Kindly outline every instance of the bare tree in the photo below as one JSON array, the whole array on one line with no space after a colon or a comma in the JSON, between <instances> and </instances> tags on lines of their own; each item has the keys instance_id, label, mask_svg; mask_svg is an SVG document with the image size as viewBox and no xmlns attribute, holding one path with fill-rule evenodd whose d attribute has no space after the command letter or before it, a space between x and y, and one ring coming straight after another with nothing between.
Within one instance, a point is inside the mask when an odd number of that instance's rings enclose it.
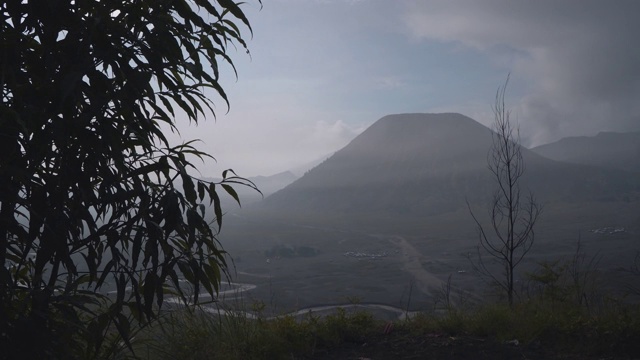
<instances>
[{"instance_id":1,"label":"bare tree","mask_svg":"<svg viewBox=\"0 0 640 360\"><path fill-rule=\"evenodd\" d=\"M494 121L492 132L493 143L488 155L488 166L497 185L489 208L490 226L483 226L467 201L470 213L478 228L479 238L477 262L473 262L474 267L484 276L488 278L506 292L509 304L513 305L514 291L514 271L534 244L534 227L542 209L530 191L523 196L520 185L525 168L522 152L522 148L519 144L519 129L513 126L510 119L510 111L506 109L504 100L509 78L508 76L505 84L498 89L496 93L495 103L493 107ZM489 268L483 259L485 254L498 261L503 268L502 273L497 273Z\"/></svg>"}]
</instances>

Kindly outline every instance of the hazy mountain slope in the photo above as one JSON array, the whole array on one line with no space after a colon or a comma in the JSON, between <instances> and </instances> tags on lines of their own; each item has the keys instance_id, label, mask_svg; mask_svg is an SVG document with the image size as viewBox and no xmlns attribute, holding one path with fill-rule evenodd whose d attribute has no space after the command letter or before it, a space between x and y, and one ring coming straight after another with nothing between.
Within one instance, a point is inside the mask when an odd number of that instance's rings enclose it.
<instances>
[{"instance_id":1,"label":"hazy mountain slope","mask_svg":"<svg viewBox=\"0 0 640 360\"><path fill-rule=\"evenodd\" d=\"M600 166L608 168L613 168L630 171L640 172L640 132L621 133L609 132L602 132L595 136L589 137L584 136L580 137L572 137L564 138L556 142L536 147L530 150L550 159L581 164Z\"/></svg>"},{"instance_id":2,"label":"hazy mountain slope","mask_svg":"<svg viewBox=\"0 0 640 360\"><path fill-rule=\"evenodd\" d=\"M324 156L320 157L315 160L309 162L289 169L289 173L290 172L297 177L301 177L302 176L307 172L321 163L327 159L332 155L329 154Z\"/></svg>"},{"instance_id":3,"label":"hazy mountain slope","mask_svg":"<svg viewBox=\"0 0 640 360\"><path fill-rule=\"evenodd\" d=\"M492 143L491 130L462 114L405 114L385 116L357 137L352 142L290 185L269 197L264 203L267 208L280 211L332 213L377 213L426 215L452 211L465 206L465 200L475 203L482 203L492 196L495 186L487 167L487 153ZM640 185L640 179L630 179L625 172L608 171L588 166L561 163L547 159L529 150L523 149L527 170L525 181L542 201L575 201L612 199L622 193L633 193Z\"/></svg>"}]
</instances>

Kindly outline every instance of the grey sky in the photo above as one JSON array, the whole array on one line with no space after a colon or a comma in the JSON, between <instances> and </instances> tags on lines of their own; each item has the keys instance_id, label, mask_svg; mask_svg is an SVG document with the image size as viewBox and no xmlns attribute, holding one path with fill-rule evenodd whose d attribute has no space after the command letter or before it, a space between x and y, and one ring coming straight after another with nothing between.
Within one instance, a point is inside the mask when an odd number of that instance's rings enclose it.
<instances>
[{"instance_id":1,"label":"grey sky","mask_svg":"<svg viewBox=\"0 0 640 360\"><path fill-rule=\"evenodd\" d=\"M573 135L592 135L600 131L640 130L640 1L547 0L533 1L499 0L265 0L263 9L254 3L244 7L254 28L254 37L249 42L251 59L241 51L231 54L238 68L238 82L229 70L222 82L230 95L231 109L227 115L220 100L217 121L210 120L195 128L181 128L183 139L201 138L201 148L215 156L219 162L202 165L203 175L215 175L227 168L233 168L242 175L270 175L316 159L337 150L375 120L390 113L455 111L469 116L485 124L490 124L492 99L510 71L512 80L508 92L508 103L520 124L524 145L537 145Z\"/></svg>"}]
</instances>

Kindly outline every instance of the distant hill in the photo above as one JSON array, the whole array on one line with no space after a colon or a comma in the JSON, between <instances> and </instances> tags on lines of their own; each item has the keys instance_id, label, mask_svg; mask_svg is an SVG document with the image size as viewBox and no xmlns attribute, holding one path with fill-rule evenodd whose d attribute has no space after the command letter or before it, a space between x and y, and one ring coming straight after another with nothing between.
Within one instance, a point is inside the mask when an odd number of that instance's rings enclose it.
<instances>
[{"instance_id":1,"label":"distant hill","mask_svg":"<svg viewBox=\"0 0 640 360\"><path fill-rule=\"evenodd\" d=\"M292 173L297 177L301 177L302 176L307 172L321 163L327 159L332 155L330 154L326 155L318 158L314 160L290 169L288 170Z\"/></svg>"},{"instance_id":2,"label":"distant hill","mask_svg":"<svg viewBox=\"0 0 640 360\"><path fill-rule=\"evenodd\" d=\"M585 136L564 138L556 142L536 147L530 150L550 159L580 164L592 165L636 172L640 172L640 132L619 133L613 132L601 132L595 136L589 137Z\"/></svg>"},{"instance_id":3,"label":"distant hill","mask_svg":"<svg viewBox=\"0 0 640 360\"><path fill-rule=\"evenodd\" d=\"M487 153L492 143L492 131L467 116L453 113L439 114L402 114L385 116L372 125L345 147L288 186L267 198L263 205L270 210L300 213L380 213L422 216L456 210L466 206L465 200L475 203L483 203L492 196L495 184L487 168ZM523 148L526 167L524 185L531 188L541 201L604 201L637 195L640 186L640 176L628 177L629 173L590 166L563 163L551 160Z\"/></svg>"}]
</instances>

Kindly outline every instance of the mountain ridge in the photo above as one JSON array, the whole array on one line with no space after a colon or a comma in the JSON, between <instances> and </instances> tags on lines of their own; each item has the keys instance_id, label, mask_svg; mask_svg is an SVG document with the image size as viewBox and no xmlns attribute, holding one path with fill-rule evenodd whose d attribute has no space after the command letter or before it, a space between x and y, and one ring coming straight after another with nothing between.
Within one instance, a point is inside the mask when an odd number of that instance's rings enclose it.
<instances>
[{"instance_id":1,"label":"mountain ridge","mask_svg":"<svg viewBox=\"0 0 640 360\"><path fill-rule=\"evenodd\" d=\"M531 150L541 155L554 160L602 167L610 169L616 169L640 173L640 131L634 132L621 133L617 132L601 132L594 136L583 136L567 137L555 142L535 147Z\"/></svg>"},{"instance_id":2,"label":"mountain ridge","mask_svg":"<svg viewBox=\"0 0 640 360\"><path fill-rule=\"evenodd\" d=\"M343 148L285 188L269 196L263 203L266 209L300 214L305 212L348 214L377 213L418 216L427 216L464 208L467 201L477 204L489 202L496 185L487 167L487 155L492 143L492 131L469 117L457 113L429 114L410 113L384 116ZM640 175L629 178L626 172L585 165L564 163L548 159L532 151L522 148L526 171L522 181L523 192L529 189L542 201L604 201L637 196L639 191Z\"/></svg>"}]
</instances>

